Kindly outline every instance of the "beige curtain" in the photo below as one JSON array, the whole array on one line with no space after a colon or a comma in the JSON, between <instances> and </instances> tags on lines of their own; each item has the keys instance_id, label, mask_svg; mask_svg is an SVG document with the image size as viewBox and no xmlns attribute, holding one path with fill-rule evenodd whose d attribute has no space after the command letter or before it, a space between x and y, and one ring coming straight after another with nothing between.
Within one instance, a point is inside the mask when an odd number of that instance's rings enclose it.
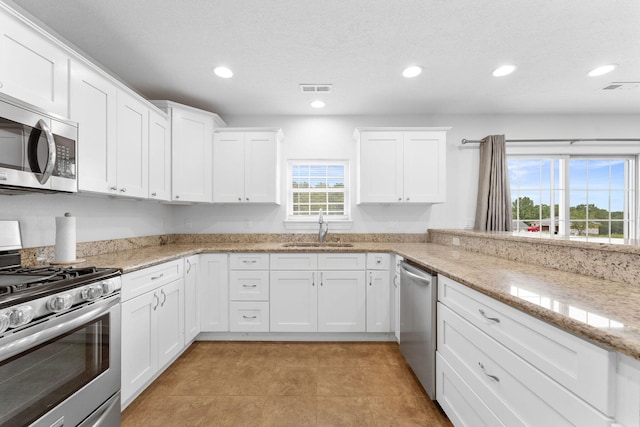
<instances>
[{"instance_id":1,"label":"beige curtain","mask_svg":"<svg viewBox=\"0 0 640 427\"><path fill-rule=\"evenodd\" d=\"M480 159L479 182L474 230L483 231L511 231L512 221L511 215L512 213L505 145L505 135L490 135L483 139L480 145Z\"/></svg>"}]
</instances>

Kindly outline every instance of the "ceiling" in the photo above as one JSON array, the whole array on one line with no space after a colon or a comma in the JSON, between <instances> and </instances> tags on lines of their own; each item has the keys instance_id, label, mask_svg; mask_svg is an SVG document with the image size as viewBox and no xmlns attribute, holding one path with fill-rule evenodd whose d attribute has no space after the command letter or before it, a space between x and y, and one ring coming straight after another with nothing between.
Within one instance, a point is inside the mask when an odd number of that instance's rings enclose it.
<instances>
[{"instance_id":1,"label":"ceiling","mask_svg":"<svg viewBox=\"0 0 640 427\"><path fill-rule=\"evenodd\" d=\"M99 1L77 0L13 0L17 4L150 99L167 99L226 115L285 115L314 114L363 115L545 113L640 113L640 85L634 89L603 90L610 82L640 82L640 0L520 0L516 1L440 0L186 0L117 0ZM331 93L318 96L300 92L300 83L333 84ZM595 66L611 63L620 65L614 72L600 77L586 77ZM517 72L497 79L490 72L504 63L517 64ZM423 74L411 80L401 77L402 69L414 63L423 67ZM236 74L230 79L221 79L212 73L213 66L227 64ZM326 108L314 111L308 104L317 97L325 100Z\"/></svg>"}]
</instances>

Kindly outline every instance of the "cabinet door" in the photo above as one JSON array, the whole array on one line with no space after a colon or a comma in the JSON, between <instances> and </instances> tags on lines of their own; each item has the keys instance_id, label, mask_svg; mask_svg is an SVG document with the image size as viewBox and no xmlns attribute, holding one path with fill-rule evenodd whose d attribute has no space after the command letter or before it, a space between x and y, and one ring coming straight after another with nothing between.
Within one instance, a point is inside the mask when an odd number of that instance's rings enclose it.
<instances>
[{"instance_id":1,"label":"cabinet door","mask_svg":"<svg viewBox=\"0 0 640 427\"><path fill-rule=\"evenodd\" d=\"M165 116L151 109L149 112L149 198L156 200L171 200L171 136L169 119Z\"/></svg>"},{"instance_id":2,"label":"cabinet door","mask_svg":"<svg viewBox=\"0 0 640 427\"><path fill-rule=\"evenodd\" d=\"M216 132L214 136L213 155L213 201L219 203L237 203L245 201L245 152L244 133L240 132L226 132Z\"/></svg>"},{"instance_id":3,"label":"cabinet door","mask_svg":"<svg viewBox=\"0 0 640 427\"><path fill-rule=\"evenodd\" d=\"M445 201L446 159L446 145L445 132L437 131L404 132L404 179L403 183L404 193L404 201L411 203L429 203Z\"/></svg>"},{"instance_id":4,"label":"cabinet door","mask_svg":"<svg viewBox=\"0 0 640 427\"><path fill-rule=\"evenodd\" d=\"M245 162L244 169L245 173L244 186L245 201L256 203L280 203L279 154L277 137L275 132L256 132L245 132Z\"/></svg>"},{"instance_id":5,"label":"cabinet door","mask_svg":"<svg viewBox=\"0 0 640 427\"><path fill-rule=\"evenodd\" d=\"M270 276L270 332L316 332L318 317L318 273L309 271L271 271Z\"/></svg>"},{"instance_id":6,"label":"cabinet door","mask_svg":"<svg viewBox=\"0 0 640 427\"><path fill-rule=\"evenodd\" d=\"M390 332L391 328L390 291L390 274L388 270L369 270L366 277L367 283L366 289L367 325L367 332Z\"/></svg>"},{"instance_id":7,"label":"cabinet door","mask_svg":"<svg viewBox=\"0 0 640 427\"><path fill-rule=\"evenodd\" d=\"M148 131L149 109L142 101L122 91L118 91L117 123L117 182L118 194L122 196L148 198Z\"/></svg>"},{"instance_id":8,"label":"cabinet door","mask_svg":"<svg viewBox=\"0 0 640 427\"><path fill-rule=\"evenodd\" d=\"M361 133L359 145L358 203L397 203L403 201L402 155L402 147L403 137L402 132L380 131L369 131Z\"/></svg>"},{"instance_id":9,"label":"cabinet door","mask_svg":"<svg viewBox=\"0 0 640 427\"><path fill-rule=\"evenodd\" d=\"M365 271L319 271L318 307L318 332L364 332L366 321L366 304Z\"/></svg>"},{"instance_id":10,"label":"cabinet door","mask_svg":"<svg viewBox=\"0 0 640 427\"><path fill-rule=\"evenodd\" d=\"M213 131L213 120L211 116L200 114L190 111L185 111L178 108L172 108L172 190L173 200L192 202L212 202L212 153Z\"/></svg>"},{"instance_id":11,"label":"cabinet door","mask_svg":"<svg viewBox=\"0 0 640 427\"><path fill-rule=\"evenodd\" d=\"M149 292L138 297L122 303L121 345L122 361L121 381L122 387L122 402L126 402L151 380L158 370L157 313L160 301L155 292Z\"/></svg>"},{"instance_id":12,"label":"cabinet door","mask_svg":"<svg viewBox=\"0 0 640 427\"><path fill-rule=\"evenodd\" d=\"M103 193L116 193L116 124L117 90L116 86L97 72L78 62L71 62L70 98L70 119L79 122L78 135L78 187L80 191Z\"/></svg>"},{"instance_id":13,"label":"cabinet door","mask_svg":"<svg viewBox=\"0 0 640 427\"><path fill-rule=\"evenodd\" d=\"M201 293L200 289L199 262L200 255L194 255L185 259L185 281L184 286L185 290L184 294L185 306L184 310L185 334L185 342L189 343L197 336L200 331L200 297Z\"/></svg>"},{"instance_id":14,"label":"cabinet door","mask_svg":"<svg viewBox=\"0 0 640 427\"><path fill-rule=\"evenodd\" d=\"M229 313L228 276L228 259L226 254L203 254L200 259L201 273L201 296L200 300L201 320L201 332L224 332L229 330L229 325L228 321Z\"/></svg>"},{"instance_id":15,"label":"cabinet door","mask_svg":"<svg viewBox=\"0 0 640 427\"><path fill-rule=\"evenodd\" d=\"M65 117L69 117L68 106L68 85L69 57L63 49L55 44L51 39L4 10L0 10L0 91L6 94L42 109Z\"/></svg>"},{"instance_id":16,"label":"cabinet door","mask_svg":"<svg viewBox=\"0 0 640 427\"><path fill-rule=\"evenodd\" d=\"M177 356L181 352L184 347L184 279L179 279L160 288L156 293L160 300L160 304L157 310L158 322L158 361L159 369L163 367Z\"/></svg>"}]
</instances>

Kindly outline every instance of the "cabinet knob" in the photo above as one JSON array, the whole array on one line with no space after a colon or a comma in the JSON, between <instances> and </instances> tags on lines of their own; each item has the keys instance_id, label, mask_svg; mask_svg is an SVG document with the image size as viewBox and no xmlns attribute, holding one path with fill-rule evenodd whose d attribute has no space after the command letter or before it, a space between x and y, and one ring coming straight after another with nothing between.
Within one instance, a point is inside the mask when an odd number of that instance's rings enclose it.
<instances>
[{"instance_id":1,"label":"cabinet knob","mask_svg":"<svg viewBox=\"0 0 640 427\"><path fill-rule=\"evenodd\" d=\"M126 187L125 189L124 187L120 189L120 192L125 193L126 191Z\"/></svg>"},{"instance_id":2,"label":"cabinet knob","mask_svg":"<svg viewBox=\"0 0 640 427\"><path fill-rule=\"evenodd\" d=\"M406 201L410 201L410 198L408 197L407 196Z\"/></svg>"},{"instance_id":3,"label":"cabinet knob","mask_svg":"<svg viewBox=\"0 0 640 427\"><path fill-rule=\"evenodd\" d=\"M242 200L242 198L240 197L238 197L238 201L241 202Z\"/></svg>"},{"instance_id":4,"label":"cabinet knob","mask_svg":"<svg viewBox=\"0 0 640 427\"><path fill-rule=\"evenodd\" d=\"M250 200L247 196L246 199L247 202Z\"/></svg>"},{"instance_id":5,"label":"cabinet knob","mask_svg":"<svg viewBox=\"0 0 640 427\"><path fill-rule=\"evenodd\" d=\"M152 198L153 197L156 197L157 193L155 192L151 193Z\"/></svg>"},{"instance_id":6,"label":"cabinet knob","mask_svg":"<svg viewBox=\"0 0 640 427\"><path fill-rule=\"evenodd\" d=\"M177 195L176 194L175 199L179 199L180 197L181 196Z\"/></svg>"},{"instance_id":7,"label":"cabinet knob","mask_svg":"<svg viewBox=\"0 0 640 427\"><path fill-rule=\"evenodd\" d=\"M398 197L398 201L402 201L402 200L401 196L399 199Z\"/></svg>"},{"instance_id":8,"label":"cabinet knob","mask_svg":"<svg viewBox=\"0 0 640 427\"><path fill-rule=\"evenodd\" d=\"M117 187L115 186L111 186L113 187L109 187L110 190L115 191L117 190Z\"/></svg>"}]
</instances>

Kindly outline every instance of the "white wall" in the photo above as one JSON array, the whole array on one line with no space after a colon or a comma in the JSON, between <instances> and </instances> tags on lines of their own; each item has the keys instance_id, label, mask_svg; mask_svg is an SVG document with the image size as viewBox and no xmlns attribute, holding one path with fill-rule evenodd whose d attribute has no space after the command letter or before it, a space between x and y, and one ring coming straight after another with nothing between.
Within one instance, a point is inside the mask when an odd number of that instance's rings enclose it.
<instances>
[{"instance_id":1,"label":"white wall","mask_svg":"<svg viewBox=\"0 0 640 427\"><path fill-rule=\"evenodd\" d=\"M353 193L351 210L353 221L351 232L408 233L422 233L428 228L464 228L474 219L478 170L477 165L479 152L477 144L461 146L461 138L479 139L489 134L504 134L511 139L542 138L571 138L640 137L640 120L633 115L611 116L550 115L531 116L517 115L443 115L439 116L390 116L386 117L346 116L240 116L223 117L229 126L273 126L282 128L285 136L282 146L283 179L282 184L282 205L277 207L235 205L219 206L183 206L175 208L176 232L195 232L218 233L230 232L245 233L250 232L271 233L290 232L283 223L286 213L286 165L288 159L349 159L351 166L351 186L355 189L356 146L352 135L356 127L381 126L451 126L447 139L447 203L428 206L356 206Z\"/></svg>"},{"instance_id":2,"label":"white wall","mask_svg":"<svg viewBox=\"0 0 640 427\"><path fill-rule=\"evenodd\" d=\"M447 203L429 206L357 206L352 202L353 227L350 232L422 233L428 228L463 228L474 215L477 180L478 145L460 145L461 138L479 139L489 134L506 134L507 138L555 138L640 137L640 119L631 115L613 116L545 115L535 116L513 115L444 115L440 116L400 116L378 117L350 116L243 116L223 117L230 126L273 126L282 128L285 136L282 148L282 163L284 169L289 159L348 159L351 164L351 185L355 190L355 143L353 133L356 127L381 126L451 126L448 136L447 163ZM77 217L77 234L79 242L172 233L275 233L290 232L283 223L286 213L286 168L283 170L282 193L282 206L210 205L174 206L144 201L133 201L82 195L54 195L0 196L0 219L17 219L21 221L25 247L52 245L55 240L55 217L70 211Z\"/></svg>"},{"instance_id":3,"label":"white wall","mask_svg":"<svg viewBox=\"0 0 640 427\"><path fill-rule=\"evenodd\" d=\"M23 242L23 247L33 247L55 245L55 217L63 216L66 211L76 217L76 227L77 241L82 242L172 233L173 226L173 207L155 202L142 202L76 194L72 195L62 194L30 194L13 196L0 195L0 219L20 220Z\"/></svg>"}]
</instances>

